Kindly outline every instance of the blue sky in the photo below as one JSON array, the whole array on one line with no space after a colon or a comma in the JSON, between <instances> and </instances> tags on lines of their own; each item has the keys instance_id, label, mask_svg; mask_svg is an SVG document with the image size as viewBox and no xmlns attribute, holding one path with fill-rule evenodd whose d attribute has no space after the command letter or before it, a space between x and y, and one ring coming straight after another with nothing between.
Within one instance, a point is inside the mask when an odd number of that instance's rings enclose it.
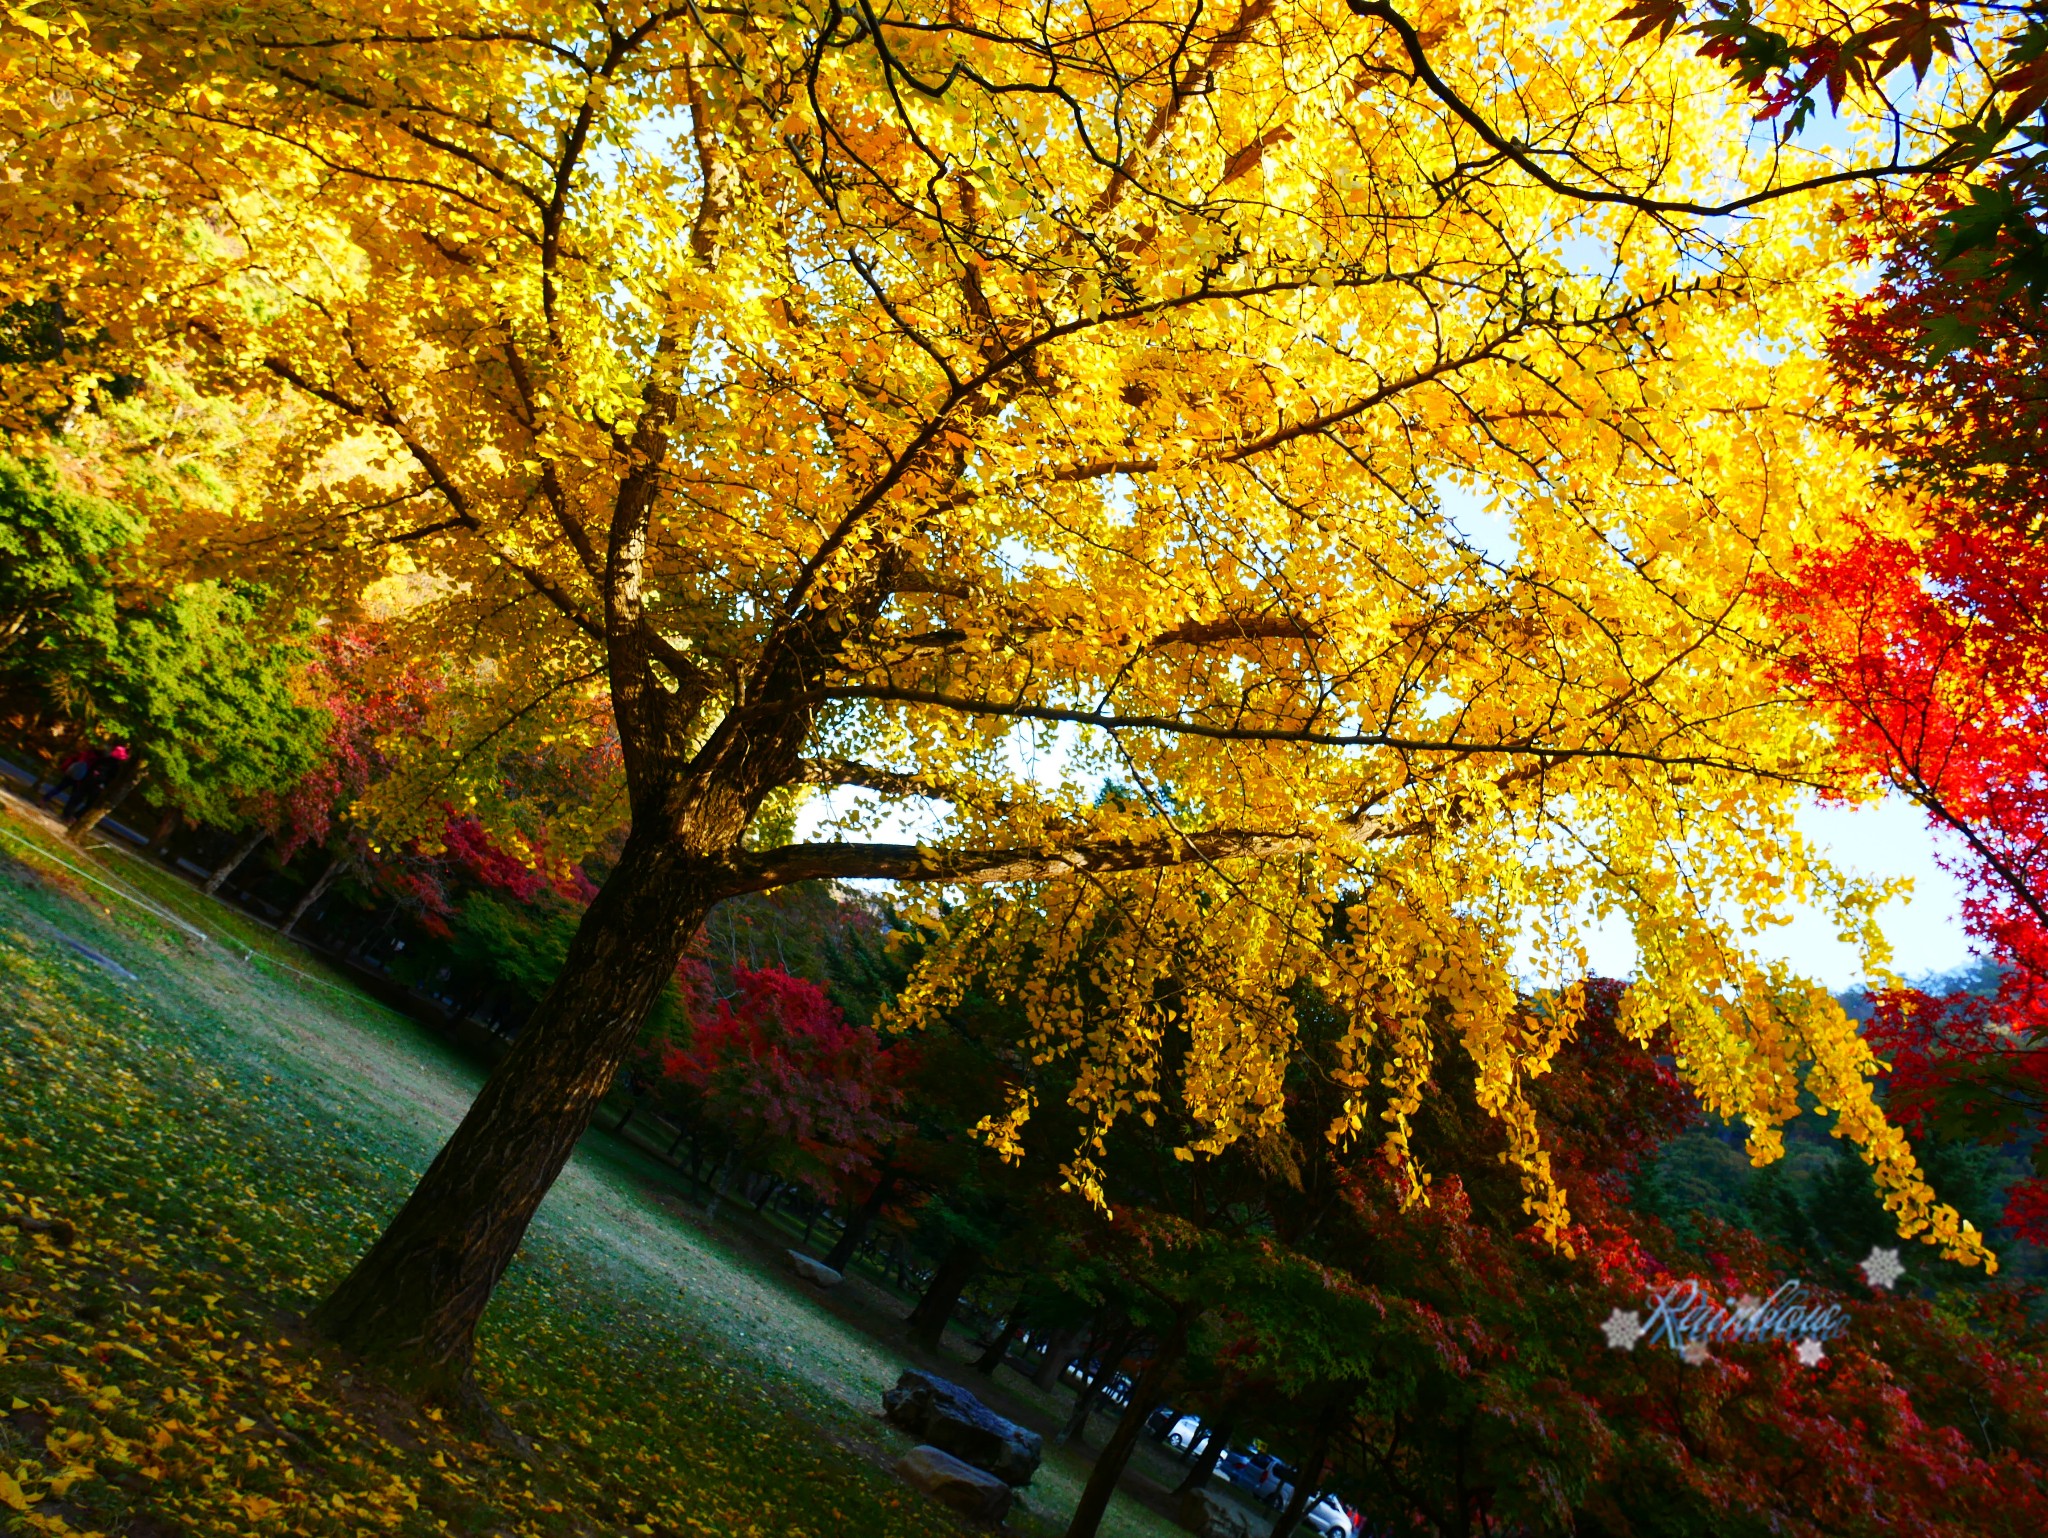
<instances>
[{"instance_id":1,"label":"blue sky","mask_svg":"<svg viewBox=\"0 0 2048 1538\"><path fill-rule=\"evenodd\" d=\"M1864 808L1807 805L1798 813L1797 824L1830 862L1843 871L1875 880L1909 878L1913 889L1880 909L1880 922L1893 948L1892 968L1907 980L1955 971L1972 963L1969 942L1961 924L1962 885L1936 862L1945 845L1916 807L1896 797ZM1837 938L1831 925L1816 911L1802 907L1788 924L1771 930L1752 943L1763 956L1785 959L1796 972L1839 992L1865 981L1857 954ZM1609 923L1588 936L1591 970L1600 975L1627 977L1635 966L1635 950L1623 924Z\"/></svg>"}]
</instances>

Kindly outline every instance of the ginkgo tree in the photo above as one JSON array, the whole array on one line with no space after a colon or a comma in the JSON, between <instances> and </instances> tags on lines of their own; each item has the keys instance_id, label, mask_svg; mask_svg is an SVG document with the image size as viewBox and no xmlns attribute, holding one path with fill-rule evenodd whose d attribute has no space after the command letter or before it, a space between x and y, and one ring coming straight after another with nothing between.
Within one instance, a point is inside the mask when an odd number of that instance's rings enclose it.
<instances>
[{"instance_id":1,"label":"ginkgo tree","mask_svg":"<svg viewBox=\"0 0 2048 1538\"><path fill-rule=\"evenodd\" d=\"M1022 996L1040 1052L1072 1055L1087 1135L1069 1175L1089 1192L1098 1141L1154 1103L1162 1048L1184 1054L1192 1159L1277 1122L1295 982L1312 978L1351 1015L1352 1093L1331 1135L1377 1139L1424 1198L1405 1140L1446 1021L1476 1066L1479 1101L1507 1125L1533 1223L1555 1238L1569 1222L1523 1089L1575 1027L1574 993L1535 1021L1515 1005L1518 964L1572 975L1589 914L1632 925L1642 961L1626 1014L1768 1158L1804 1084L1866 1154L1904 1233L1987 1260L1872 1102L1873 1058L1826 996L1754 961L1744 935L1796 895L1821 900L1869 944L1869 896L1808 861L1788 821L1793 791L1829 773L1824 739L1758 654L1751 579L1855 485L1861 464L1810 429L1812 276L1828 262L1826 223L1797 198L1732 232L1560 190L1488 141L1413 68L1398 32L1367 29L1336 0L690 4L413 0L371 8L103 1L41 49L34 108L12 109L9 298L56 292L78 336L105 350L175 348L318 410L247 548L317 556L332 592L375 586L423 652L462 650L520 720L585 721L601 695L620 741L632 829L549 994L402 1210L316 1318L332 1336L440 1392L463 1389L483 1307L694 931L721 899L805 879L897 879L955 893L897 1016L909 1024L981 977ZM1710 63L1606 47L1608 7L1565 1L1484 13L1424 8L1433 77L1581 176L1623 189L1715 185L1749 140ZM823 837L786 837L793 796L837 787ZM889 841L883 811L918 806L918 841ZM1031 1108L1021 1100L985 1131L1005 1145Z\"/></svg>"}]
</instances>

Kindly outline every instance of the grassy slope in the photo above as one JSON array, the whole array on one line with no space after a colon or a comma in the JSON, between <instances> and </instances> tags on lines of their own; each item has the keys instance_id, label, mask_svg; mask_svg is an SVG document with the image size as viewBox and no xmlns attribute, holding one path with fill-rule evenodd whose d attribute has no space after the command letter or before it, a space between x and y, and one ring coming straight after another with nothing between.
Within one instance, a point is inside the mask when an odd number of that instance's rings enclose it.
<instances>
[{"instance_id":1,"label":"grassy slope","mask_svg":"<svg viewBox=\"0 0 2048 1538\"><path fill-rule=\"evenodd\" d=\"M473 1441L313 1356L294 1321L369 1238L468 1101L476 1073L413 1025L325 974L294 948L136 861L84 862L20 816L0 813L0 1209L71 1220L79 1236L68 1248L0 1225L0 1530L133 1533L622 1532L882 1537L952 1533L951 1520L883 1471L907 1440L872 1415L900 1363L883 1348L655 1205L639 1156L604 1138L585 1146L548 1201L487 1320L480 1373L495 1402L540 1451L528 1461ZM203 943L49 863L63 858L182 913L218 938ZM1030 1492L1023 1526L1037 1530L1072 1504L1079 1467L1061 1459ZM1123 1502L1104 1529L1115 1538L1153 1538L1172 1529ZM121 979L65 942L85 945L135 976Z\"/></svg>"}]
</instances>

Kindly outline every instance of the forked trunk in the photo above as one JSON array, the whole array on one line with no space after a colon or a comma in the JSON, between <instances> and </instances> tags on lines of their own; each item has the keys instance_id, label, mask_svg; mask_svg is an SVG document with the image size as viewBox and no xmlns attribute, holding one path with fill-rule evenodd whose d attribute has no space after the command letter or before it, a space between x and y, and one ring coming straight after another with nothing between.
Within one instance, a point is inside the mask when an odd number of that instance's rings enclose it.
<instances>
[{"instance_id":1,"label":"forked trunk","mask_svg":"<svg viewBox=\"0 0 2048 1538\"><path fill-rule=\"evenodd\" d=\"M470 1394L469 1377L478 1320L538 1207L587 1127L678 960L682 946L716 899L701 867L654 840L635 836L580 923L560 973L452 1136L376 1244L313 1316L315 1329L429 1395L459 1400Z\"/></svg>"},{"instance_id":2,"label":"forked trunk","mask_svg":"<svg viewBox=\"0 0 2048 1538\"><path fill-rule=\"evenodd\" d=\"M1192 1310L1183 1311L1159 1342L1149 1362L1139 1376L1115 1428L1095 1462L1067 1530L1066 1538L1094 1538L1131 1456L1146 1421L1163 1398L1167 1384L1185 1348Z\"/></svg>"}]
</instances>

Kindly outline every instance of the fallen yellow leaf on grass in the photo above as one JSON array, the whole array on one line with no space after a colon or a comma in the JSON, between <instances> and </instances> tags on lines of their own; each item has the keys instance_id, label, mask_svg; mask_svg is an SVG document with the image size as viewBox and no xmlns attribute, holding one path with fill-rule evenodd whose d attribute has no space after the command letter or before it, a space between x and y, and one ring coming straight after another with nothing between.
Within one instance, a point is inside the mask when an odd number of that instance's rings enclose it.
<instances>
[{"instance_id":1,"label":"fallen yellow leaf on grass","mask_svg":"<svg viewBox=\"0 0 2048 1538\"><path fill-rule=\"evenodd\" d=\"M51 1494L61 1497L66 1494L74 1484L96 1476L96 1468L93 1464L83 1463L68 1466L48 1480Z\"/></svg>"},{"instance_id":2,"label":"fallen yellow leaf on grass","mask_svg":"<svg viewBox=\"0 0 2048 1538\"><path fill-rule=\"evenodd\" d=\"M0 1471L0 1504L19 1512L26 1512L29 1508L29 1503L19 1483L10 1475Z\"/></svg>"}]
</instances>

